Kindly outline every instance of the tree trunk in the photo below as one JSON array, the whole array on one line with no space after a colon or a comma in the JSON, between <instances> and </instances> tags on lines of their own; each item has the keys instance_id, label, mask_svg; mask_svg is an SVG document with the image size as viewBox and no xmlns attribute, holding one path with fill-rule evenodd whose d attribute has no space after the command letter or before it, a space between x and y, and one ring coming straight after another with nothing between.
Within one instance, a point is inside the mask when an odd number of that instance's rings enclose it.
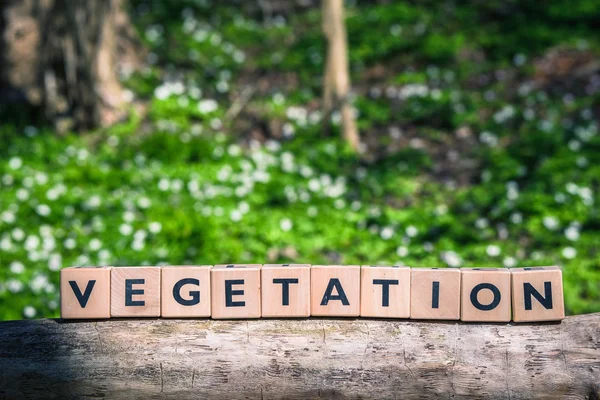
<instances>
[{"instance_id":1,"label":"tree trunk","mask_svg":"<svg viewBox=\"0 0 600 400\"><path fill-rule=\"evenodd\" d=\"M322 4L323 20L323 30L328 42L328 47L324 77L323 110L324 108L324 124L328 124L331 112L335 109L340 108L342 120L342 127L344 138L354 151L358 150L360 141L351 105L349 101L350 88L349 67L347 43L347 36L344 17L343 0L323 0Z\"/></svg>"},{"instance_id":2,"label":"tree trunk","mask_svg":"<svg viewBox=\"0 0 600 400\"><path fill-rule=\"evenodd\" d=\"M59 131L70 130L85 130L112 124L124 115L125 101L118 77L117 63L128 63L131 68L139 63L138 55L139 49L121 0L3 0L0 5L0 13L2 17L0 55L4 67L0 77L0 93L7 102L21 101L41 109L46 119L54 124Z\"/></svg>"},{"instance_id":3,"label":"tree trunk","mask_svg":"<svg viewBox=\"0 0 600 400\"><path fill-rule=\"evenodd\" d=\"M134 399L286 398L291 399L326 398L493 398L512 399L547 398L598 399L600 395L600 313L570 317L558 323L524 324L470 324L457 322L353 319L256 320L228 321L205 320L126 319L79 322L51 320L0 322L0 398L81 398L96 397Z\"/></svg>"}]
</instances>

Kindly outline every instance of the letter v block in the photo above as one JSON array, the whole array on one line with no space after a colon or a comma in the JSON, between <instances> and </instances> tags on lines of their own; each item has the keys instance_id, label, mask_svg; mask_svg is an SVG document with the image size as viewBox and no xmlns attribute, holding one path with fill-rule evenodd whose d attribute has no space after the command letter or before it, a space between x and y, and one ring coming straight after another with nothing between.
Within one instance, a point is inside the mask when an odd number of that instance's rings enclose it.
<instances>
[{"instance_id":1,"label":"letter v block","mask_svg":"<svg viewBox=\"0 0 600 400\"><path fill-rule=\"evenodd\" d=\"M360 266L356 265L321 265L311 267L311 316L333 316L356 317L360 315Z\"/></svg>"},{"instance_id":2,"label":"letter v block","mask_svg":"<svg viewBox=\"0 0 600 400\"><path fill-rule=\"evenodd\" d=\"M557 267L528 267L524 268L511 268L513 302L512 300L513 316L513 321L517 322L562 320L565 316L564 307L562 273L561 269Z\"/></svg>"},{"instance_id":3,"label":"letter v block","mask_svg":"<svg viewBox=\"0 0 600 400\"><path fill-rule=\"evenodd\" d=\"M310 274L311 270L309 264L267 264L262 266L262 282L261 286L262 294L262 317L310 317Z\"/></svg>"},{"instance_id":4,"label":"letter v block","mask_svg":"<svg viewBox=\"0 0 600 400\"><path fill-rule=\"evenodd\" d=\"M111 270L111 317L159 317L161 312L160 302L161 280L161 269L158 267L118 267Z\"/></svg>"},{"instance_id":5,"label":"letter v block","mask_svg":"<svg viewBox=\"0 0 600 400\"><path fill-rule=\"evenodd\" d=\"M489 322L509 322L511 319L511 275L509 269L483 268L461 268L462 277L461 300L461 321Z\"/></svg>"},{"instance_id":6,"label":"letter v block","mask_svg":"<svg viewBox=\"0 0 600 400\"><path fill-rule=\"evenodd\" d=\"M72 267L61 269L60 274L61 319L95 319L110 318L110 293L111 267Z\"/></svg>"},{"instance_id":7,"label":"letter v block","mask_svg":"<svg viewBox=\"0 0 600 400\"><path fill-rule=\"evenodd\" d=\"M411 268L403 266L362 266L361 271L361 317L396 318L408 318L410 315L410 284Z\"/></svg>"},{"instance_id":8,"label":"letter v block","mask_svg":"<svg viewBox=\"0 0 600 400\"><path fill-rule=\"evenodd\" d=\"M211 266L168 266L161 268L161 316L167 318L211 317L211 297L210 272Z\"/></svg>"},{"instance_id":9,"label":"letter v block","mask_svg":"<svg viewBox=\"0 0 600 400\"><path fill-rule=\"evenodd\" d=\"M261 280L261 264L230 264L228 265L216 265L211 269L212 315L212 319L230 319L261 318L261 292L260 288Z\"/></svg>"}]
</instances>

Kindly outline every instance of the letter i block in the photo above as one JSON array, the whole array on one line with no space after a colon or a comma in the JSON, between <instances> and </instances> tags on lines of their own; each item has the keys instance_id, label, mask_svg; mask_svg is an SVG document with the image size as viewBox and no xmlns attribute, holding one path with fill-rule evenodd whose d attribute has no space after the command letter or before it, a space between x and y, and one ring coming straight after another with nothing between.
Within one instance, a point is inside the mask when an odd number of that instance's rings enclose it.
<instances>
[{"instance_id":1,"label":"letter i block","mask_svg":"<svg viewBox=\"0 0 600 400\"><path fill-rule=\"evenodd\" d=\"M262 266L262 283L261 287L262 293L262 317L310 317L310 276L311 270L309 264L267 264Z\"/></svg>"},{"instance_id":2,"label":"letter i block","mask_svg":"<svg viewBox=\"0 0 600 400\"><path fill-rule=\"evenodd\" d=\"M565 318L564 307L562 273L561 269L557 267L531 267L527 268L511 268L513 302L512 300L513 314L513 320L516 322L539 321L548 321L561 320Z\"/></svg>"},{"instance_id":3,"label":"letter i block","mask_svg":"<svg viewBox=\"0 0 600 400\"><path fill-rule=\"evenodd\" d=\"M61 319L91 319L110 318L110 291L111 267L72 267L61 269L60 274Z\"/></svg>"},{"instance_id":4,"label":"letter i block","mask_svg":"<svg viewBox=\"0 0 600 400\"><path fill-rule=\"evenodd\" d=\"M360 266L356 265L321 265L311 267L311 316L334 316L357 317L360 313Z\"/></svg>"},{"instance_id":5,"label":"letter i block","mask_svg":"<svg viewBox=\"0 0 600 400\"><path fill-rule=\"evenodd\" d=\"M395 318L408 318L410 315L410 284L411 268L402 266L362 266L361 271L361 308L360 317Z\"/></svg>"},{"instance_id":6,"label":"letter i block","mask_svg":"<svg viewBox=\"0 0 600 400\"><path fill-rule=\"evenodd\" d=\"M211 317L211 296L210 273L211 266L170 266L161 268L161 316L167 318Z\"/></svg>"},{"instance_id":7,"label":"letter i block","mask_svg":"<svg viewBox=\"0 0 600 400\"><path fill-rule=\"evenodd\" d=\"M507 269L485 268L461 268L462 279L461 300L461 321L492 322L509 322L511 319L511 302L510 271Z\"/></svg>"},{"instance_id":8,"label":"letter i block","mask_svg":"<svg viewBox=\"0 0 600 400\"><path fill-rule=\"evenodd\" d=\"M161 268L157 267L118 267L111 270L111 317L159 317L161 312Z\"/></svg>"},{"instance_id":9,"label":"letter i block","mask_svg":"<svg viewBox=\"0 0 600 400\"><path fill-rule=\"evenodd\" d=\"M261 278L261 264L230 264L228 265L216 265L211 269L212 315L212 319L230 319L261 318L261 292L260 288Z\"/></svg>"},{"instance_id":10,"label":"letter i block","mask_svg":"<svg viewBox=\"0 0 600 400\"><path fill-rule=\"evenodd\" d=\"M411 319L460 320L461 300L461 272L459 269L447 268L413 268L411 272Z\"/></svg>"}]
</instances>

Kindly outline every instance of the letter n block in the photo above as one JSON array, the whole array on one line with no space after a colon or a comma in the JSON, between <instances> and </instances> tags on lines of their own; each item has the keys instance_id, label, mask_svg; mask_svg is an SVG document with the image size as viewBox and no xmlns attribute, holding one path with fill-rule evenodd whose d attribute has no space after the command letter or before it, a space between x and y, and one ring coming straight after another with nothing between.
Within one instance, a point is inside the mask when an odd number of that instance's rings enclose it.
<instances>
[{"instance_id":1,"label":"letter n block","mask_svg":"<svg viewBox=\"0 0 600 400\"><path fill-rule=\"evenodd\" d=\"M462 279L461 300L461 320L466 321L489 322L509 322L511 319L511 302L510 271L507 269L485 268L461 268Z\"/></svg>"},{"instance_id":2,"label":"letter n block","mask_svg":"<svg viewBox=\"0 0 600 400\"><path fill-rule=\"evenodd\" d=\"M211 298L212 319L230 319L261 318L261 292L260 288L261 278L261 264L230 264L228 265L215 265L211 270Z\"/></svg>"},{"instance_id":3,"label":"letter n block","mask_svg":"<svg viewBox=\"0 0 600 400\"><path fill-rule=\"evenodd\" d=\"M311 316L336 316L357 317L360 313L360 266L356 265L330 265L328 266L322 265L311 267Z\"/></svg>"},{"instance_id":4,"label":"letter n block","mask_svg":"<svg viewBox=\"0 0 600 400\"><path fill-rule=\"evenodd\" d=\"M158 267L117 267L112 269L111 274L111 317L159 317L161 312L160 301L161 303L161 269Z\"/></svg>"},{"instance_id":5,"label":"letter n block","mask_svg":"<svg viewBox=\"0 0 600 400\"><path fill-rule=\"evenodd\" d=\"M311 270L309 264L267 264L262 266L262 283L261 287L262 295L262 317L310 317L310 276Z\"/></svg>"},{"instance_id":6,"label":"letter n block","mask_svg":"<svg viewBox=\"0 0 600 400\"><path fill-rule=\"evenodd\" d=\"M452 268L413 268L411 272L411 319L460 320L461 300L461 270Z\"/></svg>"},{"instance_id":7,"label":"letter n block","mask_svg":"<svg viewBox=\"0 0 600 400\"><path fill-rule=\"evenodd\" d=\"M60 273L61 318L66 319L93 319L110 318L110 267L71 267L62 269Z\"/></svg>"},{"instance_id":8,"label":"letter n block","mask_svg":"<svg viewBox=\"0 0 600 400\"><path fill-rule=\"evenodd\" d=\"M361 308L360 317L366 317L391 318L408 318L410 315L410 284L411 268L403 266L362 266L361 271L361 291L360 298Z\"/></svg>"},{"instance_id":9,"label":"letter n block","mask_svg":"<svg viewBox=\"0 0 600 400\"><path fill-rule=\"evenodd\" d=\"M556 267L528 267L524 268L511 268L513 302L512 300L513 314L513 320L516 322L539 321L548 321L561 320L565 318L563 293L562 272L560 268Z\"/></svg>"},{"instance_id":10,"label":"letter n block","mask_svg":"<svg viewBox=\"0 0 600 400\"><path fill-rule=\"evenodd\" d=\"M169 266L161 268L161 316L167 318L174 318L207 317L211 317L211 296L210 273L211 266Z\"/></svg>"}]
</instances>

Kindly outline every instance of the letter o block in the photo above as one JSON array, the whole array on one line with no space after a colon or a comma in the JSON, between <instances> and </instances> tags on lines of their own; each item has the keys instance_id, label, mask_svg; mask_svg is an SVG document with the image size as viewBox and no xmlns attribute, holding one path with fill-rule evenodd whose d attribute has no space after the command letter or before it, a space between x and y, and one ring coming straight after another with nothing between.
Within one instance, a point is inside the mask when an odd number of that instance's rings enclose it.
<instances>
[{"instance_id":1,"label":"letter o block","mask_svg":"<svg viewBox=\"0 0 600 400\"><path fill-rule=\"evenodd\" d=\"M562 277L562 272L560 267L541 267L515 268L511 269L513 302L512 300L513 314L513 320L516 322L550 321L561 320L565 318Z\"/></svg>"},{"instance_id":2,"label":"letter o block","mask_svg":"<svg viewBox=\"0 0 600 400\"><path fill-rule=\"evenodd\" d=\"M349 265L345 266L337 265L320 265L311 267L311 316L329 316L358 317L360 313L360 266L356 265Z\"/></svg>"},{"instance_id":3,"label":"letter o block","mask_svg":"<svg viewBox=\"0 0 600 400\"><path fill-rule=\"evenodd\" d=\"M159 317L161 312L160 306L161 298L161 269L158 267L116 267L111 269L111 317Z\"/></svg>"},{"instance_id":4,"label":"letter o block","mask_svg":"<svg viewBox=\"0 0 600 400\"><path fill-rule=\"evenodd\" d=\"M360 317L393 318L409 318L410 314L410 284L411 268L403 266L362 266L361 271L361 310Z\"/></svg>"},{"instance_id":5,"label":"letter o block","mask_svg":"<svg viewBox=\"0 0 600 400\"><path fill-rule=\"evenodd\" d=\"M162 268L161 287L161 316L167 318L211 317L211 296L210 273L211 266L169 266Z\"/></svg>"},{"instance_id":6,"label":"letter o block","mask_svg":"<svg viewBox=\"0 0 600 400\"><path fill-rule=\"evenodd\" d=\"M310 265L306 264L267 264L263 266L261 271L262 277L261 292L262 290L262 317L310 317Z\"/></svg>"},{"instance_id":7,"label":"letter o block","mask_svg":"<svg viewBox=\"0 0 600 400\"><path fill-rule=\"evenodd\" d=\"M511 319L511 302L510 273L508 269L485 268L461 268L462 277L461 300L461 320L466 321L489 322L509 322Z\"/></svg>"},{"instance_id":8,"label":"letter o block","mask_svg":"<svg viewBox=\"0 0 600 400\"><path fill-rule=\"evenodd\" d=\"M110 267L71 267L60 270L60 284L61 318L66 319L91 319L110 318Z\"/></svg>"},{"instance_id":9,"label":"letter o block","mask_svg":"<svg viewBox=\"0 0 600 400\"><path fill-rule=\"evenodd\" d=\"M211 310L213 319L234 319L257 318L261 318L261 292L260 288L261 278L261 264L230 264L228 265L215 265L211 270Z\"/></svg>"}]
</instances>

